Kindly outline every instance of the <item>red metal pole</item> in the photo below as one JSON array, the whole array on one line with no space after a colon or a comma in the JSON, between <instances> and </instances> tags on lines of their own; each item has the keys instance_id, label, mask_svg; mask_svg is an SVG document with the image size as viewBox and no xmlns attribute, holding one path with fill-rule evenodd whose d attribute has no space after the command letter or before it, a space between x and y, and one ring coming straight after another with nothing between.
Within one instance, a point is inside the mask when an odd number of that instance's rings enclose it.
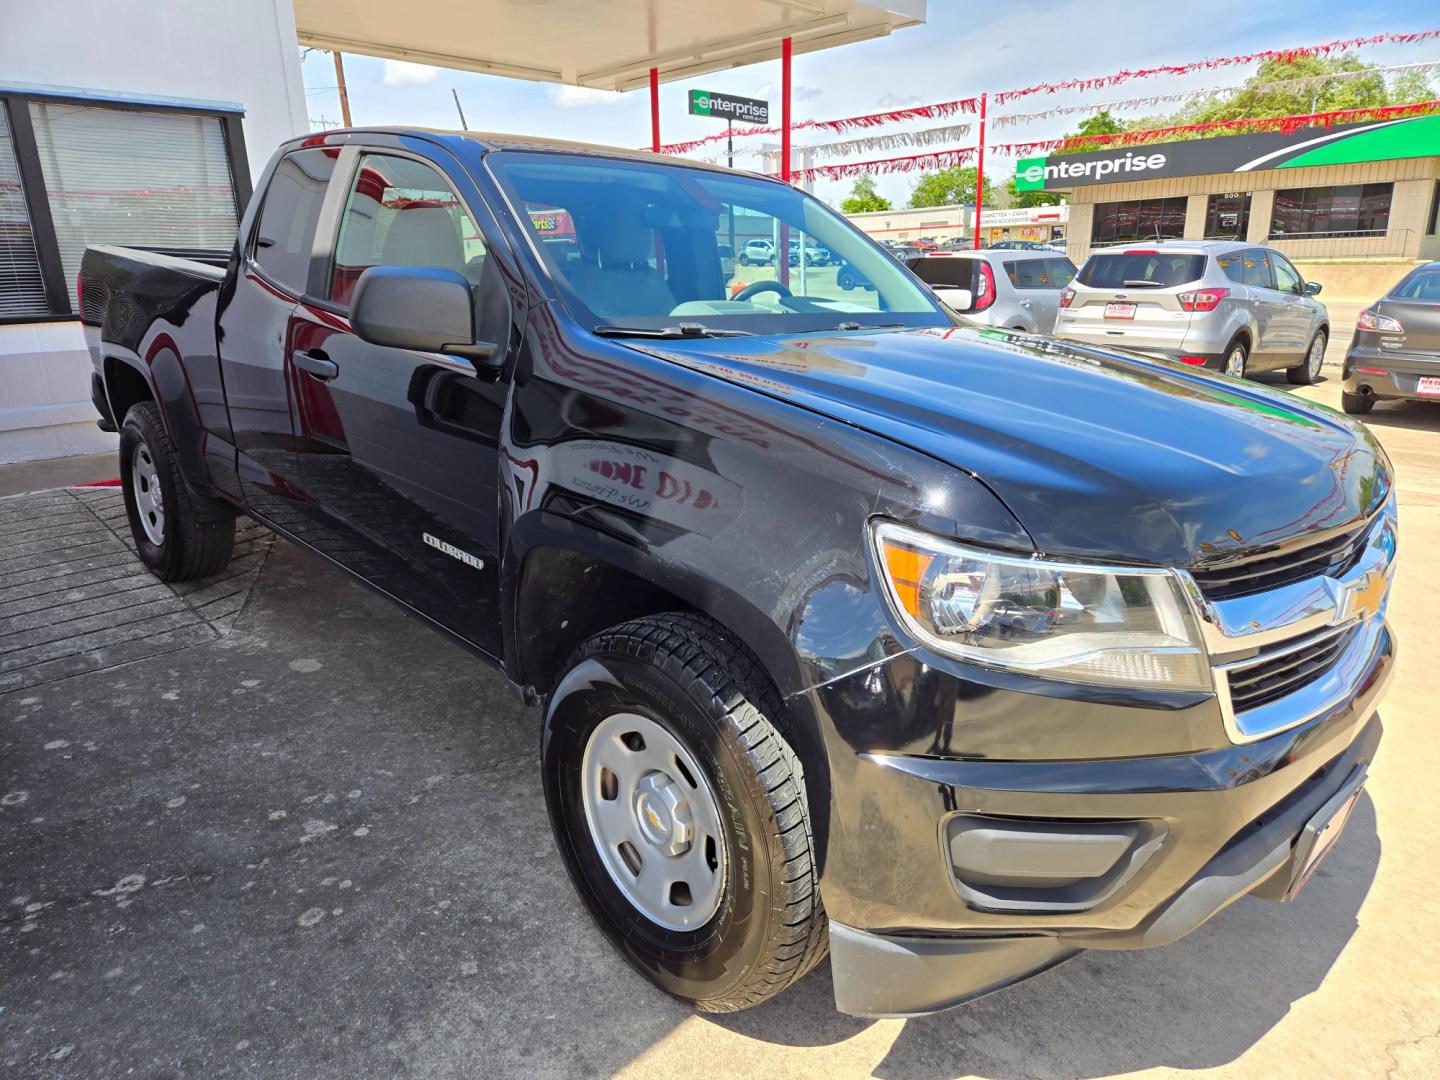
<instances>
[{"instance_id":1,"label":"red metal pole","mask_svg":"<svg viewBox=\"0 0 1440 1080\"><path fill-rule=\"evenodd\" d=\"M782 89L781 178L788 183L791 177L791 85L792 41L791 37L785 37L782 44Z\"/></svg>"},{"instance_id":2,"label":"red metal pole","mask_svg":"<svg viewBox=\"0 0 1440 1080\"><path fill-rule=\"evenodd\" d=\"M791 93L792 39L787 36L782 43L782 87L781 164L781 179L788 184L791 179ZM781 225L778 248L775 254L776 266L776 276L780 282L788 287L789 281L789 269L788 250L789 230L787 225ZM803 255L804 236L800 240Z\"/></svg>"},{"instance_id":3,"label":"red metal pole","mask_svg":"<svg viewBox=\"0 0 1440 1080\"><path fill-rule=\"evenodd\" d=\"M652 152L659 153L661 145L660 136L660 118L658 69L653 67L649 71L649 77L651 106Z\"/></svg>"},{"instance_id":4,"label":"red metal pole","mask_svg":"<svg viewBox=\"0 0 1440 1080\"><path fill-rule=\"evenodd\" d=\"M982 246L981 235L981 223L983 199L985 142L986 133L987 94L982 92L980 99L976 194L976 203L973 229L974 233L973 246L974 250L980 250Z\"/></svg>"}]
</instances>

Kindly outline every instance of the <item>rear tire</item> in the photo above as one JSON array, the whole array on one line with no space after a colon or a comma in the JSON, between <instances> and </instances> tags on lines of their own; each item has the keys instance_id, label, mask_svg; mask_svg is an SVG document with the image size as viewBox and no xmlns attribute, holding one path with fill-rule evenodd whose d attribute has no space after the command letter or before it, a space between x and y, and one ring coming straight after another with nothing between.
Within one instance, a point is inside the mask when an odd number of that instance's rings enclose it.
<instances>
[{"instance_id":1,"label":"rear tire","mask_svg":"<svg viewBox=\"0 0 1440 1080\"><path fill-rule=\"evenodd\" d=\"M1232 377L1243 379L1248 375L1248 348L1242 339L1236 338L1227 347L1221 358L1221 371Z\"/></svg>"},{"instance_id":2,"label":"rear tire","mask_svg":"<svg viewBox=\"0 0 1440 1080\"><path fill-rule=\"evenodd\" d=\"M1290 383L1296 385L1311 385L1319 379L1323 367L1324 355L1329 338L1323 329L1318 331L1312 339L1301 364L1286 369L1287 378Z\"/></svg>"},{"instance_id":3,"label":"rear tire","mask_svg":"<svg viewBox=\"0 0 1440 1080\"><path fill-rule=\"evenodd\" d=\"M542 758L544 785L552 828L574 884L592 917L624 959L661 989L708 1012L732 1012L761 1003L796 982L824 956L828 946L827 923L820 901L804 777L799 761L777 725L784 713L779 695L753 656L725 628L697 614L672 613L633 620L605 630L582 644L548 704Z\"/></svg>"},{"instance_id":4,"label":"rear tire","mask_svg":"<svg viewBox=\"0 0 1440 1080\"><path fill-rule=\"evenodd\" d=\"M1342 392L1341 399L1342 410L1347 414L1354 415L1364 415L1372 411L1376 399L1371 395L1357 394Z\"/></svg>"},{"instance_id":5,"label":"rear tire","mask_svg":"<svg viewBox=\"0 0 1440 1080\"><path fill-rule=\"evenodd\" d=\"M235 511L226 504L192 494L181 475L177 456L157 404L142 401L129 409L120 430L120 463L121 485L132 534L140 560L162 581L179 582L212 576L228 563L233 549Z\"/></svg>"}]
</instances>

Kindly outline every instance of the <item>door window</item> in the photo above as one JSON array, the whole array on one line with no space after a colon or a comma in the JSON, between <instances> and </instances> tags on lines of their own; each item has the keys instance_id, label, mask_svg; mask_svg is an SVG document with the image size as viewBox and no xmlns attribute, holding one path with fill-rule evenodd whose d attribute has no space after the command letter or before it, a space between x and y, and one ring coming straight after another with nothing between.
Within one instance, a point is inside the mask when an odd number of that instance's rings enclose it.
<instances>
[{"instance_id":1,"label":"door window","mask_svg":"<svg viewBox=\"0 0 1440 1080\"><path fill-rule=\"evenodd\" d=\"M1298 273L1286 260L1277 256L1272 260L1276 283L1274 288L1283 293L1298 295L1303 295L1303 282Z\"/></svg>"},{"instance_id":2,"label":"door window","mask_svg":"<svg viewBox=\"0 0 1440 1080\"><path fill-rule=\"evenodd\" d=\"M253 259L265 275L299 295L306 293L316 224L338 152L335 148L309 148L287 154L278 164L266 191L258 228L254 238Z\"/></svg>"},{"instance_id":3,"label":"door window","mask_svg":"<svg viewBox=\"0 0 1440 1080\"><path fill-rule=\"evenodd\" d=\"M1228 276L1249 287L1269 289L1275 289L1269 253L1261 249L1248 249L1233 255L1227 256L1221 264ZM1231 263L1226 267L1225 262Z\"/></svg>"},{"instance_id":4,"label":"door window","mask_svg":"<svg viewBox=\"0 0 1440 1080\"><path fill-rule=\"evenodd\" d=\"M473 285L479 284L486 249L474 221L441 173L431 166L411 159L381 154L363 154L341 220L329 293L330 299L348 305L359 277L367 269L376 265L442 268L458 271Z\"/></svg>"}]
</instances>

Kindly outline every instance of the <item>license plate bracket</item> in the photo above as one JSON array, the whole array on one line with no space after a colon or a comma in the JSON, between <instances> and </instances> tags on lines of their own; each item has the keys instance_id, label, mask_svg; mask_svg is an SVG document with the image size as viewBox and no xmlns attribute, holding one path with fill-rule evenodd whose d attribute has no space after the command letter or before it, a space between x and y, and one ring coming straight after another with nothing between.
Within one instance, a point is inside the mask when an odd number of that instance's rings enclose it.
<instances>
[{"instance_id":1,"label":"license plate bracket","mask_svg":"<svg viewBox=\"0 0 1440 1080\"><path fill-rule=\"evenodd\" d=\"M1288 901L1298 896L1311 879L1320 865L1333 850L1348 821L1363 790L1367 772L1363 767L1356 770L1338 792L1315 813L1302 830L1292 853L1290 883L1282 899Z\"/></svg>"},{"instance_id":2,"label":"license plate bracket","mask_svg":"<svg viewBox=\"0 0 1440 1080\"><path fill-rule=\"evenodd\" d=\"M1135 316L1137 305L1133 303L1112 303L1105 304L1104 319L1122 319L1133 320Z\"/></svg>"}]
</instances>

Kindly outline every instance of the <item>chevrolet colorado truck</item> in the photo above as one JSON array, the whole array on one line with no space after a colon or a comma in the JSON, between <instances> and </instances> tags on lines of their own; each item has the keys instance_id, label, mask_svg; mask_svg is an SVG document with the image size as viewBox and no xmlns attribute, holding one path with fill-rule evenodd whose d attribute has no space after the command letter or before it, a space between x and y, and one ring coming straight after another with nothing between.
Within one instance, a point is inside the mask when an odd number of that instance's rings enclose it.
<instances>
[{"instance_id":1,"label":"chevrolet colorado truck","mask_svg":"<svg viewBox=\"0 0 1440 1080\"><path fill-rule=\"evenodd\" d=\"M1172 942L1245 894L1284 901L1305 885L1357 801L1382 730L1376 707L1394 662L1385 610L1397 542L1390 463L1362 425L1274 390L1160 360L963 323L901 265L824 204L777 180L642 153L510 136L380 129L336 131L284 143L267 167L225 268L132 249L92 247L82 262L82 304L101 425L119 429L123 494L139 556L164 581L206 576L225 565L240 512L340 566L493 662L540 715L538 765L559 852L589 913L625 959L663 990L713 1012L754 1006L794 983L830 951L837 1008L863 1016L913 1015L948 1007L1095 949L1136 949ZM721 251L754 240L824 246L837 264L725 268ZM854 294L836 284L837 266L851 266L874 287Z\"/></svg>"}]
</instances>

